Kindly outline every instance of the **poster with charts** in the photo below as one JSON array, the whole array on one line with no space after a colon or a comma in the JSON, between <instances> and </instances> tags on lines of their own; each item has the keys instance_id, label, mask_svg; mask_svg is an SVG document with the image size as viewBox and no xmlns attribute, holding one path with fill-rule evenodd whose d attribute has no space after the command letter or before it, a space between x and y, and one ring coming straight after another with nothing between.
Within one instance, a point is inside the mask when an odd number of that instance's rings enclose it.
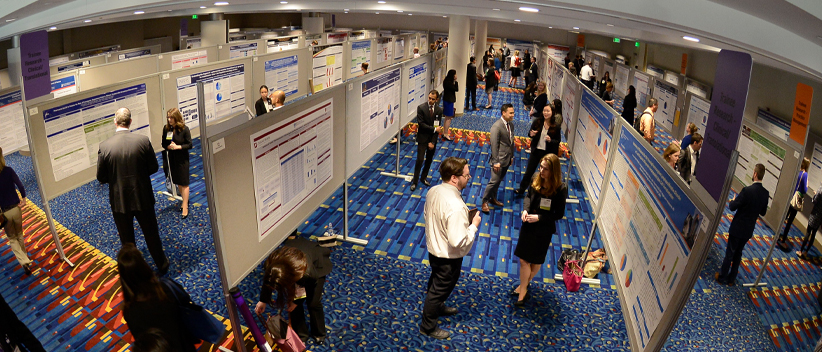
<instances>
[{"instance_id":1,"label":"poster with charts","mask_svg":"<svg viewBox=\"0 0 822 352\"><path fill-rule=\"evenodd\" d=\"M627 322L632 325L636 340L644 351L654 333L664 313L677 304L671 300L676 292L692 290L683 280L693 245L699 236L704 236L709 222L675 180L665 169L668 165L658 161L643 141L631 134L627 125L621 124L622 129L608 184L604 188L601 211L598 222L600 231L606 239L614 280L621 289L626 309L623 314Z\"/></svg>"},{"instance_id":2,"label":"poster with charts","mask_svg":"<svg viewBox=\"0 0 822 352\"><path fill-rule=\"evenodd\" d=\"M253 56L257 54L258 43L254 42L255 43L250 43L234 45L230 46L229 51L229 55L230 59Z\"/></svg>"},{"instance_id":3,"label":"poster with charts","mask_svg":"<svg viewBox=\"0 0 822 352\"><path fill-rule=\"evenodd\" d=\"M549 45L546 47L549 56L561 63L564 62L565 57L570 53L570 47L557 45Z\"/></svg>"},{"instance_id":4,"label":"poster with charts","mask_svg":"<svg viewBox=\"0 0 822 352\"><path fill-rule=\"evenodd\" d=\"M16 150L28 144L22 104L22 97L20 89L0 96L0 126L4 126L0 130L0 148L2 148L4 153L8 153Z\"/></svg>"},{"instance_id":5,"label":"poster with charts","mask_svg":"<svg viewBox=\"0 0 822 352\"><path fill-rule=\"evenodd\" d=\"M688 108L687 117L687 123L694 123L699 129L700 134L704 134L707 128L707 121L710 109L710 101L701 98L691 94L691 97Z\"/></svg>"},{"instance_id":6,"label":"poster with charts","mask_svg":"<svg viewBox=\"0 0 822 352\"><path fill-rule=\"evenodd\" d=\"M294 55L266 61L264 65L265 75L265 82L271 92L278 90L282 90L287 97L298 92L298 80L299 76L298 63L298 55Z\"/></svg>"},{"instance_id":7,"label":"poster with charts","mask_svg":"<svg viewBox=\"0 0 822 352\"><path fill-rule=\"evenodd\" d=\"M358 76L363 74L361 68L363 63L368 63L370 66L371 52L371 40L365 40L361 41L351 42L352 50L350 68L350 74Z\"/></svg>"},{"instance_id":8,"label":"poster with charts","mask_svg":"<svg viewBox=\"0 0 822 352\"><path fill-rule=\"evenodd\" d=\"M376 63L381 64L385 62L393 62L393 46L390 38L377 38L376 59Z\"/></svg>"},{"instance_id":9,"label":"poster with charts","mask_svg":"<svg viewBox=\"0 0 822 352\"><path fill-rule=\"evenodd\" d=\"M665 81L676 87L679 87L680 83L680 78L678 73L671 71L666 71L668 70L664 71L664 81Z\"/></svg>"},{"instance_id":10,"label":"poster with charts","mask_svg":"<svg viewBox=\"0 0 822 352\"><path fill-rule=\"evenodd\" d=\"M573 125L575 121L574 120L575 105L577 94L579 94L581 90L580 83L575 79L565 79L565 86L562 92L562 103L563 123L562 132L566 139L567 140L571 140L572 135L570 129Z\"/></svg>"},{"instance_id":11,"label":"poster with charts","mask_svg":"<svg viewBox=\"0 0 822 352\"><path fill-rule=\"evenodd\" d=\"M179 54L171 56L172 66L172 70L176 70L202 64L208 63L207 53L206 49L201 51L197 51Z\"/></svg>"},{"instance_id":12,"label":"poster with charts","mask_svg":"<svg viewBox=\"0 0 822 352\"><path fill-rule=\"evenodd\" d=\"M647 73L656 78L660 80L664 80L664 78L665 70L656 67L651 65L647 65L649 66L646 66L646 73Z\"/></svg>"},{"instance_id":13,"label":"poster with charts","mask_svg":"<svg viewBox=\"0 0 822 352\"><path fill-rule=\"evenodd\" d=\"M342 83L343 66L343 49L342 45L335 45L324 47L312 47L314 53L312 60L312 72L313 92L315 93L338 84Z\"/></svg>"},{"instance_id":14,"label":"poster with charts","mask_svg":"<svg viewBox=\"0 0 822 352\"><path fill-rule=\"evenodd\" d=\"M615 75L612 75L612 81L616 90L623 94L627 94L629 84L628 79L629 73L629 69L627 66L616 64L616 70Z\"/></svg>"},{"instance_id":15,"label":"poster with charts","mask_svg":"<svg viewBox=\"0 0 822 352\"><path fill-rule=\"evenodd\" d=\"M250 136L252 169L253 170L258 240L261 241L276 229L279 224L307 199L332 179L333 175L333 101L329 99L313 106Z\"/></svg>"},{"instance_id":16,"label":"poster with charts","mask_svg":"<svg viewBox=\"0 0 822 352\"><path fill-rule=\"evenodd\" d=\"M114 135L116 128L113 121L115 112L122 107L129 108L132 117L131 132L150 136L148 103L145 84L140 84L76 101L43 111L49 154L55 180L59 181L96 165L98 156L99 144Z\"/></svg>"},{"instance_id":17,"label":"poster with charts","mask_svg":"<svg viewBox=\"0 0 822 352\"><path fill-rule=\"evenodd\" d=\"M782 148L770 140L768 136L762 134L752 129L747 124L743 123L741 132L737 148L739 155L734 175L737 180L745 187L752 183L753 170L756 164L760 163L766 166L766 172L761 184L768 190L770 195L768 205L770 207L775 193L786 153L785 149Z\"/></svg>"},{"instance_id":18,"label":"poster with charts","mask_svg":"<svg viewBox=\"0 0 822 352\"><path fill-rule=\"evenodd\" d=\"M546 57L545 59L541 59L537 60L537 63L539 71L538 74L540 79L546 84L546 88L550 90L550 87L552 87L552 79L553 79L552 75L555 63L551 59ZM527 72L523 73L527 75Z\"/></svg>"},{"instance_id":19,"label":"poster with charts","mask_svg":"<svg viewBox=\"0 0 822 352\"><path fill-rule=\"evenodd\" d=\"M582 94L576 127L576 134L573 145L573 151L574 159L577 164L578 170L592 206L596 207L602 193L602 184L606 169L607 159L612 137L610 130L614 123L614 118L618 116L602 101L587 90L582 90Z\"/></svg>"},{"instance_id":20,"label":"poster with charts","mask_svg":"<svg viewBox=\"0 0 822 352\"><path fill-rule=\"evenodd\" d=\"M408 72L407 103L407 111L408 115L416 115L416 109L420 104L427 103L427 96L429 89L428 82L430 81L429 76L430 74L428 62L421 62L420 64L410 67Z\"/></svg>"},{"instance_id":21,"label":"poster with charts","mask_svg":"<svg viewBox=\"0 0 822 352\"><path fill-rule=\"evenodd\" d=\"M650 94L650 76L635 70L633 84L636 90L636 94L637 102L638 107L646 107L647 99Z\"/></svg>"},{"instance_id":22,"label":"poster with charts","mask_svg":"<svg viewBox=\"0 0 822 352\"><path fill-rule=\"evenodd\" d=\"M397 68L365 81L361 82L361 116L360 143L359 150L362 151L366 148L386 130L391 129L395 131L400 115L400 99L401 69Z\"/></svg>"},{"instance_id":23,"label":"poster with charts","mask_svg":"<svg viewBox=\"0 0 822 352\"><path fill-rule=\"evenodd\" d=\"M708 99L707 94L708 87L700 83L692 81L689 80L686 86L686 91L698 96L704 99Z\"/></svg>"},{"instance_id":24,"label":"poster with charts","mask_svg":"<svg viewBox=\"0 0 822 352\"><path fill-rule=\"evenodd\" d=\"M808 187L816 192L820 192L820 186L822 186L822 145L814 142L814 147L811 160L811 164L808 171Z\"/></svg>"},{"instance_id":25,"label":"poster with charts","mask_svg":"<svg viewBox=\"0 0 822 352\"><path fill-rule=\"evenodd\" d=\"M654 85L653 98L657 98L658 108L654 115L654 119L658 125L664 128L668 131L673 131L674 120L675 118L678 93L678 89L664 82L655 80Z\"/></svg>"},{"instance_id":26,"label":"poster with charts","mask_svg":"<svg viewBox=\"0 0 822 352\"><path fill-rule=\"evenodd\" d=\"M563 79L566 72L559 64L554 64L553 69L549 90L551 101L557 99L561 99L561 91L564 80Z\"/></svg>"},{"instance_id":27,"label":"poster with charts","mask_svg":"<svg viewBox=\"0 0 822 352\"><path fill-rule=\"evenodd\" d=\"M204 82L205 112L207 121L213 121L244 110L245 106L245 77L243 64L240 64L179 77L176 83L177 89L178 107L182 114L186 125L191 129L199 126L198 105L197 82Z\"/></svg>"}]
</instances>

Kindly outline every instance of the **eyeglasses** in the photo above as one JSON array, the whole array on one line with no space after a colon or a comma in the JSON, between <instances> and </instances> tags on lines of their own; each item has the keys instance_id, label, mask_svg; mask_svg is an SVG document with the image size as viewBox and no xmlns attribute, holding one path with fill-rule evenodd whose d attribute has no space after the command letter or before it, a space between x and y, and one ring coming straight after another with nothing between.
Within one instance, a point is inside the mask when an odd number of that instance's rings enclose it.
<instances>
[{"instance_id":1,"label":"eyeglasses","mask_svg":"<svg viewBox=\"0 0 822 352\"><path fill-rule=\"evenodd\" d=\"M463 176L467 178L465 179L471 179L472 176L469 174L467 175L456 175L459 177L463 177Z\"/></svg>"}]
</instances>

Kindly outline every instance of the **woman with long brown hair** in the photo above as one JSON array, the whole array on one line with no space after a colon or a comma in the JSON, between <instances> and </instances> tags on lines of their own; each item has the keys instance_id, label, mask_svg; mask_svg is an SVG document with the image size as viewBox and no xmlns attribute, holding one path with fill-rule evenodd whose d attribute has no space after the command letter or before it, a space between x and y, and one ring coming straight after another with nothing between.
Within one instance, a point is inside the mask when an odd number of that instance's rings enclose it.
<instances>
[{"instance_id":1,"label":"woman with long brown hair","mask_svg":"<svg viewBox=\"0 0 822 352\"><path fill-rule=\"evenodd\" d=\"M167 177L170 175L172 183L178 187L178 192L182 197L182 204L179 209L182 213L182 219L186 219L189 214L189 155L188 150L192 149L192 140L190 130L185 124L181 113L178 108L172 108L167 111L167 123L163 128L162 137L162 146L166 151L163 155L163 168Z\"/></svg>"},{"instance_id":2,"label":"woman with long brown hair","mask_svg":"<svg viewBox=\"0 0 822 352\"><path fill-rule=\"evenodd\" d=\"M514 306L521 307L530 299L529 286L530 281L536 276L545 260L553 235L556 231L556 221L564 217L566 200L568 193L567 186L562 182L560 162L556 154L547 154L540 160L539 172L534 175L525 198L521 216L522 224L519 237L514 254L519 258L520 270L520 285L512 290L511 295L519 297Z\"/></svg>"}]
</instances>

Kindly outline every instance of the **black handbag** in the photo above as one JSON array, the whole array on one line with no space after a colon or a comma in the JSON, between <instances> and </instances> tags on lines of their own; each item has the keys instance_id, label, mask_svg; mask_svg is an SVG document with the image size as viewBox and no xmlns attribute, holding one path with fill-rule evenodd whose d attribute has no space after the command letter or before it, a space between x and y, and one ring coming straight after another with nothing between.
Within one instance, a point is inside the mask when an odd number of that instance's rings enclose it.
<instances>
[{"instance_id":1,"label":"black handbag","mask_svg":"<svg viewBox=\"0 0 822 352\"><path fill-rule=\"evenodd\" d=\"M565 249L560 256L557 263L557 267L560 271L564 270L566 262L571 261L579 261L581 258L581 254L578 250L574 249Z\"/></svg>"}]
</instances>

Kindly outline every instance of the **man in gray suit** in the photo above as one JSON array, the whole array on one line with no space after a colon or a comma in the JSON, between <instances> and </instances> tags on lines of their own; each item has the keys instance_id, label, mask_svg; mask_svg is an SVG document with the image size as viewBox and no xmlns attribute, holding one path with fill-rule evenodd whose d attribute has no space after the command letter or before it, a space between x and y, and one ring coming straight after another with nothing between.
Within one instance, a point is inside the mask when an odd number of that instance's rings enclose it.
<instances>
[{"instance_id":1,"label":"man in gray suit","mask_svg":"<svg viewBox=\"0 0 822 352\"><path fill-rule=\"evenodd\" d=\"M162 276L168 271L169 263L162 246L154 206L155 202L154 193L151 183L151 175L159 170L159 166L149 138L143 135L132 133L128 130L132 122L130 110L126 108L121 108L116 111L114 118L116 129L115 135L100 143L98 153L97 176L98 181L104 184L109 183L109 199L114 219L122 244L135 242L133 220L136 218L143 232L148 249Z\"/></svg>"},{"instance_id":2,"label":"man in gray suit","mask_svg":"<svg viewBox=\"0 0 822 352\"><path fill-rule=\"evenodd\" d=\"M513 127L512 123L515 113L512 104L503 104L501 110L502 118L494 123L491 128L491 134L490 141L492 152L490 160L492 167L492 175L483 195L481 209L485 214L490 211L488 203L502 207L503 203L497 200L497 193L501 182L513 162Z\"/></svg>"}]
</instances>

